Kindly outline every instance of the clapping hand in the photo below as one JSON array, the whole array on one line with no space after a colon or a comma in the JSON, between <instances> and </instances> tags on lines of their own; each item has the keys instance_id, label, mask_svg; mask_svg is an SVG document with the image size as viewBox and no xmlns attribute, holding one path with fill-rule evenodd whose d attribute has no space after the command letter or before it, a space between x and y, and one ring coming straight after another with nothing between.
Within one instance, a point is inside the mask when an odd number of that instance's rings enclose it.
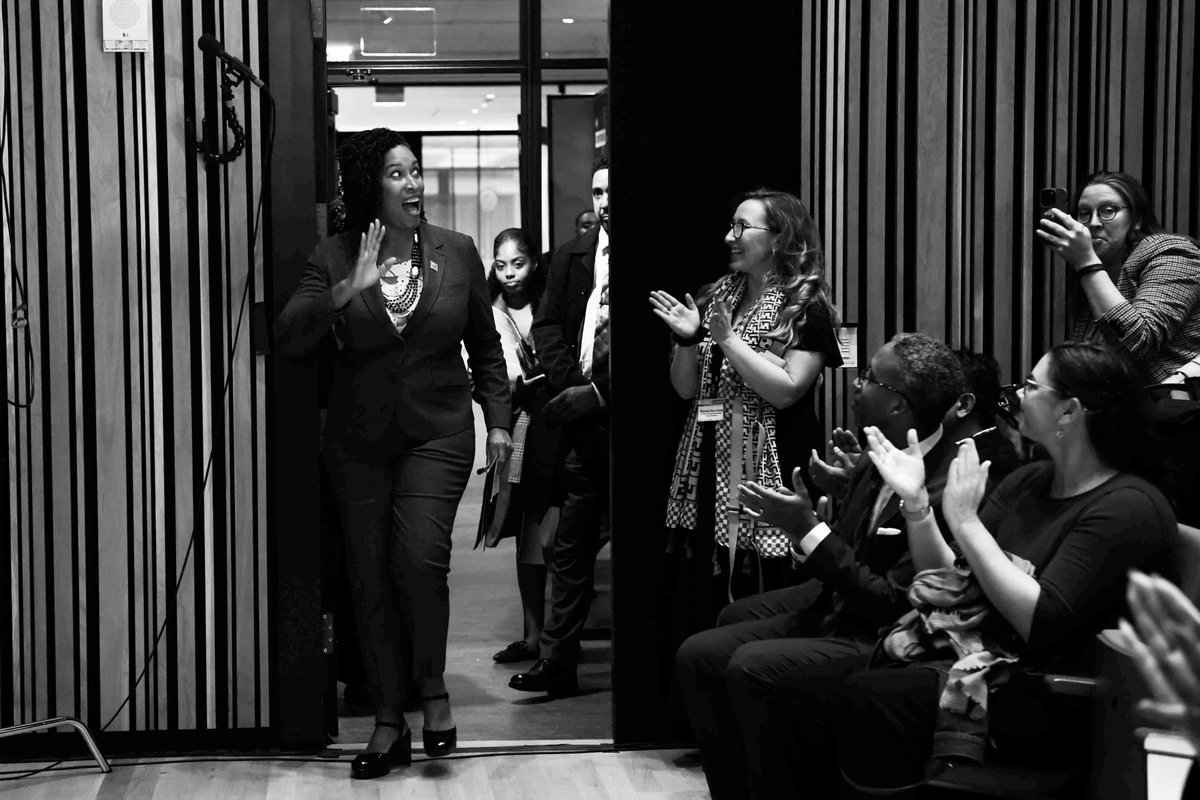
<instances>
[{"instance_id":1,"label":"clapping hand","mask_svg":"<svg viewBox=\"0 0 1200 800\"><path fill-rule=\"evenodd\" d=\"M1086 265L1100 262L1092 244L1091 233L1087 226L1058 209L1049 209L1039 222L1039 228L1036 232L1040 238L1055 249L1072 267L1077 269Z\"/></svg>"},{"instance_id":2,"label":"clapping hand","mask_svg":"<svg viewBox=\"0 0 1200 800\"><path fill-rule=\"evenodd\" d=\"M803 483L801 469L795 468L792 474L793 492L783 487L776 489L764 487L754 482L741 483L739 487L739 499L750 515L785 531L791 540L794 547L798 547L799 540L818 524L811 500Z\"/></svg>"},{"instance_id":3,"label":"clapping hand","mask_svg":"<svg viewBox=\"0 0 1200 800\"><path fill-rule=\"evenodd\" d=\"M1200 611L1175 585L1158 576L1148 576L1133 569L1127 588L1127 602L1134 624L1120 620L1121 634L1138 670L1149 686L1152 697L1139 702L1138 711L1149 723L1172 729L1188 737L1194 745L1200 746Z\"/></svg>"},{"instance_id":4,"label":"clapping hand","mask_svg":"<svg viewBox=\"0 0 1200 800\"><path fill-rule=\"evenodd\" d=\"M712 339L718 345L724 344L733 334L732 322L730 312L725 302L717 298L713 303L713 310L709 322L709 328Z\"/></svg>"},{"instance_id":5,"label":"clapping hand","mask_svg":"<svg viewBox=\"0 0 1200 800\"><path fill-rule=\"evenodd\" d=\"M650 293L650 301L654 313L667 324L671 331L680 338L687 339L692 337L699 331L701 324L701 316L692 296L688 294L684 294L684 302L681 302L666 292L657 290Z\"/></svg>"},{"instance_id":6,"label":"clapping hand","mask_svg":"<svg viewBox=\"0 0 1200 800\"><path fill-rule=\"evenodd\" d=\"M907 446L901 450L891 443L877 427L869 426L864 429L868 445L867 454L884 480L907 506L913 505L924 506L926 501L924 457L920 450L916 431L910 428L907 433Z\"/></svg>"},{"instance_id":7,"label":"clapping hand","mask_svg":"<svg viewBox=\"0 0 1200 800\"><path fill-rule=\"evenodd\" d=\"M974 439L967 439L959 448L958 454L950 466L941 506L943 514L953 533L957 535L962 525L977 517L978 509L986 492L987 478L990 461L980 463Z\"/></svg>"},{"instance_id":8,"label":"clapping hand","mask_svg":"<svg viewBox=\"0 0 1200 800\"><path fill-rule=\"evenodd\" d=\"M835 428L827 445L827 461L822 459L815 449L811 450L810 467L814 484L826 491L828 495L837 498L844 498L848 492L852 474L858 458L862 455L862 448L852 433L841 428Z\"/></svg>"}]
</instances>

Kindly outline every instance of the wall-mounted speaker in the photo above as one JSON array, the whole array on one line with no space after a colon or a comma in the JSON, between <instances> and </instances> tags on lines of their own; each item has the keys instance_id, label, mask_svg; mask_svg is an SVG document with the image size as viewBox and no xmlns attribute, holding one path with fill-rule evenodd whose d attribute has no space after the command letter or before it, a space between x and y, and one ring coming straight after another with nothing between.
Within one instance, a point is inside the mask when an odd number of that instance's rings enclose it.
<instances>
[{"instance_id":1,"label":"wall-mounted speaker","mask_svg":"<svg viewBox=\"0 0 1200 800\"><path fill-rule=\"evenodd\" d=\"M103 4L102 22L104 51L135 51L144 52L148 50L149 38L149 0L102 0Z\"/></svg>"}]
</instances>

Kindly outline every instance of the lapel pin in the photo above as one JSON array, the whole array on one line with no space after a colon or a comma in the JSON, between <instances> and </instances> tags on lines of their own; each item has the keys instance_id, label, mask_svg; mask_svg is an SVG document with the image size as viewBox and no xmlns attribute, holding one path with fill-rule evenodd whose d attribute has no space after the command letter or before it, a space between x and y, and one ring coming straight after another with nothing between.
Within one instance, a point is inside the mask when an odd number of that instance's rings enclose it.
<instances>
[{"instance_id":1,"label":"lapel pin","mask_svg":"<svg viewBox=\"0 0 1200 800\"><path fill-rule=\"evenodd\" d=\"M436 262L431 260L430 263L430 268L434 271L438 271L439 267L437 263Z\"/></svg>"}]
</instances>

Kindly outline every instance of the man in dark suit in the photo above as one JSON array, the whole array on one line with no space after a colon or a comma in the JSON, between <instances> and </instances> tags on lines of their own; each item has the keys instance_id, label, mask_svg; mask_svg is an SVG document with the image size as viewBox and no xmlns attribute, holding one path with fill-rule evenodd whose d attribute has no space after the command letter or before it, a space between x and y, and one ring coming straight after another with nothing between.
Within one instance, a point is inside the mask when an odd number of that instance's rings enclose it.
<instances>
[{"instance_id":1,"label":"man in dark suit","mask_svg":"<svg viewBox=\"0 0 1200 800\"><path fill-rule=\"evenodd\" d=\"M539 659L529 671L512 676L510 686L517 690L562 695L577 692L576 668L581 657L579 639L590 607L602 517L607 515L609 479L608 267L609 194L607 161L601 160L593 169L592 188L593 206L601 224L558 249L551 260L546 288L531 329L536 351L554 396L546 403L545 416L561 425L561 441L555 453L555 482L561 498L560 520L553 558L548 569L551 591L551 613L542 630Z\"/></svg>"},{"instance_id":2,"label":"man in dark suit","mask_svg":"<svg viewBox=\"0 0 1200 800\"><path fill-rule=\"evenodd\" d=\"M713 798L744 797L762 771L762 754L773 752L759 732L769 710L763 705L775 677L799 665L865 663L878 640L878 629L896 620L909 608L906 593L914 573L905 532L905 512L865 455L857 464L844 505L832 525L819 521L797 472L793 481L795 493L776 491L750 484L743 486L742 501L751 512L789 532L796 568L813 581L741 600L722 611L717 628L694 635L682 644L675 658L680 685L701 753ZM924 457L932 508L937 509L955 447L941 426L942 417L963 391L963 371L956 356L944 343L920 334L899 334L878 350L855 384L855 422L878 427L890 441L904 447L908 429L916 429Z\"/></svg>"}]
</instances>

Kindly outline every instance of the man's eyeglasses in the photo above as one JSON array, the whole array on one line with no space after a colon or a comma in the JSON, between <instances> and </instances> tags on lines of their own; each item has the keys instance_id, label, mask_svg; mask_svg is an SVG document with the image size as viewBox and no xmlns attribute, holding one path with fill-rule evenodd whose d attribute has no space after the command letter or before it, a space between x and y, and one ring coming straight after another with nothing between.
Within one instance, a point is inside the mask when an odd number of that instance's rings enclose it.
<instances>
[{"instance_id":1,"label":"man's eyeglasses","mask_svg":"<svg viewBox=\"0 0 1200 800\"><path fill-rule=\"evenodd\" d=\"M730 229L733 233L733 238L738 241L747 229L754 229L775 232L771 229L766 227L752 225L739 220L735 220L730 223Z\"/></svg>"},{"instance_id":2,"label":"man's eyeglasses","mask_svg":"<svg viewBox=\"0 0 1200 800\"><path fill-rule=\"evenodd\" d=\"M1113 220L1120 211L1129 208L1125 206L1109 205L1103 205L1094 210L1078 209L1074 217L1079 221L1084 224L1090 223L1094 213L1103 222L1107 222Z\"/></svg>"},{"instance_id":3,"label":"man's eyeglasses","mask_svg":"<svg viewBox=\"0 0 1200 800\"><path fill-rule=\"evenodd\" d=\"M855 382L857 388L861 389L864 383L872 383L896 394L906 401L910 406L913 405L911 401L903 391L897 388L876 380L870 373L870 367L865 368L860 368Z\"/></svg>"}]
</instances>

